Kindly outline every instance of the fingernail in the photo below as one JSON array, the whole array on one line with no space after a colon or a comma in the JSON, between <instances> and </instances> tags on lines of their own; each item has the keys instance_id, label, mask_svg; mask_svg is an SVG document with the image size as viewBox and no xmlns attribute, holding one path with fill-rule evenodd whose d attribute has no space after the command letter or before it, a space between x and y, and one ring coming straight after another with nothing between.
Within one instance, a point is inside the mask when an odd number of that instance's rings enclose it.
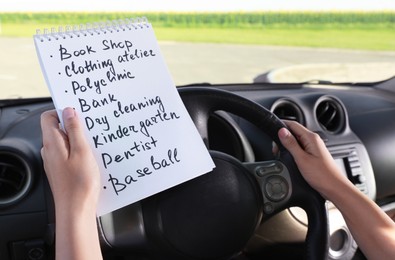
<instances>
[{"instance_id":1,"label":"fingernail","mask_svg":"<svg viewBox=\"0 0 395 260\"><path fill-rule=\"evenodd\" d=\"M287 138L290 134L289 130L285 128L281 128L279 131L279 137L283 139L283 138Z\"/></svg>"},{"instance_id":2,"label":"fingernail","mask_svg":"<svg viewBox=\"0 0 395 260\"><path fill-rule=\"evenodd\" d=\"M74 117L75 115L75 110L71 108L68 107L64 109L63 112L63 118L66 119L70 119Z\"/></svg>"}]
</instances>

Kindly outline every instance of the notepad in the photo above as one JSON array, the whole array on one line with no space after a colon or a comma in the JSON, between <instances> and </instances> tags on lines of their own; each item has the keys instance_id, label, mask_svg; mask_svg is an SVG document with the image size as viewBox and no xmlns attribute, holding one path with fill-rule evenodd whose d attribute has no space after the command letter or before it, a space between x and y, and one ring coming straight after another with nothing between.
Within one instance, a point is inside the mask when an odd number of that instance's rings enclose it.
<instances>
[{"instance_id":1,"label":"notepad","mask_svg":"<svg viewBox=\"0 0 395 260\"><path fill-rule=\"evenodd\" d=\"M69 27L40 31L33 37L42 71L60 119L62 111L66 106L75 108L84 127L84 131L99 166L101 174L101 190L97 212L98 217L211 171L215 166L199 134L183 104L160 51L152 26L145 18L139 18Z\"/></svg>"}]
</instances>

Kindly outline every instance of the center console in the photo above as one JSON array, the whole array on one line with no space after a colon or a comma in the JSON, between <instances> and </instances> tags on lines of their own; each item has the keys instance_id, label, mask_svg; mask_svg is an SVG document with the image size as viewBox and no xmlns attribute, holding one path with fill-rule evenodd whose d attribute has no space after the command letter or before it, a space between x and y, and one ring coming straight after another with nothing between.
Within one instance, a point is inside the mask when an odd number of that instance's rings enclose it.
<instances>
[{"instance_id":1,"label":"center console","mask_svg":"<svg viewBox=\"0 0 395 260\"><path fill-rule=\"evenodd\" d=\"M376 192L375 180L369 157L365 148L362 144L354 144L332 147L329 149L335 161L338 165L344 175L362 192L367 195L370 199L375 200ZM357 245L350 232L340 212L332 203L328 201L328 216L330 237L329 238L329 246L328 259L339 260L345 260L352 259L357 249ZM344 193L343 196L346 197L348 193Z\"/></svg>"}]
</instances>

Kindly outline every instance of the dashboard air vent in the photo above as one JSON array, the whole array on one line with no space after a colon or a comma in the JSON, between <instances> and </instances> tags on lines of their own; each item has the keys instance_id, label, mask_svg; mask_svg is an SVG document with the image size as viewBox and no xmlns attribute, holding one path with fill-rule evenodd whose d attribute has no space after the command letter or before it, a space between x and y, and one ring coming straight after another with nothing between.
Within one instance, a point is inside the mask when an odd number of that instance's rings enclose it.
<instances>
[{"instance_id":1,"label":"dashboard air vent","mask_svg":"<svg viewBox=\"0 0 395 260\"><path fill-rule=\"evenodd\" d=\"M275 115L281 119L286 120L291 120L296 121L302 124L304 124L304 116L302 111L298 105L292 101L288 99L279 99L272 105L271 110Z\"/></svg>"},{"instance_id":2,"label":"dashboard air vent","mask_svg":"<svg viewBox=\"0 0 395 260\"><path fill-rule=\"evenodd\" d=\"M344 129L346 121L345 111L342 105L338 100L333 98L329 96L325 96L318 100L315 112L316 118L321 127L326 131L333 134L336 134L340 132Z\"/></svg>"},{"instance_id":3,"label":"dashboard air vent","mask_svg":"<svg viewBox=\"0 0 395 260\"><path fill-rule=\"evenodd\" d=\"M32 182L32 178L30 169L25 161L19 156L13 153L9 152L0 152L0 207L8 206L13 204L20 200L27 193L31 186Z\"/></svg>"}]
</instances>

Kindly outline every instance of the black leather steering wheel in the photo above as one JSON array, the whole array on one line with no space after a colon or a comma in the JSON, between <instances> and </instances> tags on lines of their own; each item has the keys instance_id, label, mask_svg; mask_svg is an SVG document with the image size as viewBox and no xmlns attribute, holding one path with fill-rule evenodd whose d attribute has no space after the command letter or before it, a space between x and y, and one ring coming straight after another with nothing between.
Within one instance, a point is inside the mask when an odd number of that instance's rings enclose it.
<instances>
[{"instance_id":1,"label":"black leather steering wheel","mask_svg":"<svg viewBox=\"0 0 395 260\"><path fill-rule=\"evenodd\" d=\"M216 167L213 171L134 204L101 217L99 223L101 233L102 245L114 248L148 252L156 259L230 259L240 253L260 223L280 211L292 206L298 206L304 209L308 217L308 229L305 245L305 259L310 260L326 259L328 248L328 230L327 213L324 199L305 182L288 151L281 144L277 135L279 129L286 126L274 114L258 104L230 92L212 88L197 88L188 87L178 89L182 99L204 142L208 145L208 119L215 111L222 110L243 118L254 124L279 145L280 157L276 160L248 163L243 163L229 155L215 151L210 151Z\"/></svg>"}]
</instances>

